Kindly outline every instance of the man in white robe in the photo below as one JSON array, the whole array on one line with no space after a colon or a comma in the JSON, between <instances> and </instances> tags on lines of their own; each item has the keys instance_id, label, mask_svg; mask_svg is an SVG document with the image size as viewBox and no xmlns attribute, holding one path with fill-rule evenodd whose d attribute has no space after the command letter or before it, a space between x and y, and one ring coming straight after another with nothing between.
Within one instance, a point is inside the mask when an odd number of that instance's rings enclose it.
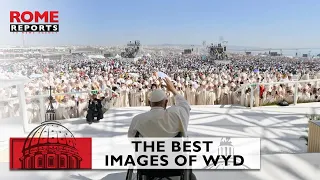
<instances>
[{"instance_id":1,"label":"man in white robe","mask_svg":"<svg viewBox=\"0 0 320 180\"><path fill-rule=\"evenodd\" d=\"M169 106L173 106L175 104L174 99L174 94L173 96L172 92L168 91L165 91L168 99L168 101L167 105Z\"/></svg>"},{"instance_id":2,"label":"man in white robe","mask_svg":"<svg viewBox=\"0 0 320 180\"><path fill-rule=\"evenodd\" d=\"M130 126L128 132L128 137L134 137L138 131L142 137L175 137L179 132L183 134L183 136L187 137L187 128L189 123L190 113L191 108L186 100L177 91L170 80L166 78L166 82L168 90L173 93L176 99L177 104L167 109L167 97L164 91L160 90L156 90L152 93L150 98L151 106L151 111L146 112L138 115L133 118Z\"/></svg>"},{"instance_id":3,"label":"man in white robe","mask_svg":"<svg viewBox=\"0 0 320 180\"><path fill-rule=\"evenodd\" d=\"M178 93L184 97L185 96L185 92L182 90L182 86L179 82L177 85L178 89Z\"/></svg>"},{"instance_id":4,"label":"man in white robe","mask_svg":"<svg viewBox=\"0 0 320 180\"><path fill-rule=\"evenodd\" d=\"M152 92L151 97L150 95L151 110L147 112L140 114L136 116L132 119L131 124L128 131L128 137L135 137L138 131L140 134L140 136L149 138L154 137L164 137L162 138L174 137L181 133L184 137L188 137L187 128L189 123L190 113L191 108L187 101L177 92L169 78L165 80L169 91L173 93L176 99L176 105L169 108L167 108L167 99L166 95L164 91L159 89ZM197 180L193 173L190 180Z\"/></svg>"},{"instance_id":5,"label":"man in white robe","mask_svg":"<svg viewBox=\"0 0 320 180\"><path fill-rule=\"evenodd\" d=\"M260 105L260 91L262 88L260 86L256 85L256 87L254 89L254 106L257 107Z\"/></svg>"},{"instance_id":6,"label":"man in white robe","mask_svg":"<svg viewBox=\"0 0 320 180\"><path fill-rule=\"evenodd\" d=\"M111 106L112 100L112 93L108 93L108 92L104 94L104 98L101 102L103 108L102 109L102 113L104 114L110 109L112 105Z\"/></svg>"},{"instance_id":7,"label":"man in white robe","mask_svg":"<svg viewBox=\"0 0 320 180\"><path fill-rule=\"evenodd\" d=\"M88 102L89 100L88 95L87 95L83 93L84 94L79 95L78 98L78 109L79 117L86 117L86 113L88 108Z\"/></svg>"},{"instance_id":8,"label":"man in white robe","mask_svg":"<svg viewBox=\"0 0 320 180\"><path fill-rule=\"evenodd\" d=\"M299 94L298 101L302 103L305 102L309 102L311 100L311 96L309 92L307 91L309 91L309 87L306 85L305 85L302 90L302 92L300 96Z\"/></svg>"},{"instance_id":9,"label":"man in white robe","mask_svg":"<svg viewBox=\"0 0 320 180\"><path fill-rule=\"evenodd\" d=\"M120 91L117 91L111 94L114 94L112 95L112 99L110 105L111 103L111 107L116 108L122 107L121 106L121 101L119 93L120 95Z\"/></svg>"},{"instance_id":10,"label":"man in white robe","mask_svg":"<svg viewBox=\"0 0 320 180\"><path fill-rule=\"evenodd\" d=\"M207 95L206 105L214 105L216 100L216 97L215 92L213 88L213 83L211 83L210 82L209 87L207 91L207 93L206 97Z\"/></svg>"},{"instance_id":11,"label":"man in white robe","mask_svg":"<svg viewBox=\"0 0 320 180\"><path fill-rule=\"evenodd\" d=\"M145 94L146 106L150 106L149 101L150 95L152 91L153 90L148 88L145 90Z\"/></svg>"},{"instance_id":12,"label":"man in white robe","mask_svg":"<svg viewBox=\"0 0 320 180\"><path fill-rule=\"evenodd\" d=\"M137 102L136 98L137 86L136 88L137 84L135 83L132 88L129 92L129 98L130 96L129 101L130 107L135 107L137 106L136 102Z\"/></svg>"},{"instance_id":13,"label":"man in white robe","mask_svg":"<svg viewBox=\"0 0 320 180\"><path fill-rule=\"evenodd\" d=\"M197 100L196 105L206 105L206 96L207 94L205 84L206 86L206 82L204 81L202 81L201 86L197 89L196 102Z\"/></svg>"},{"instance_id":14,"label":"man in white robe","mask_svg":"<svg viewBox=\"0 0 320 180\"><path fill-rule=\"evenodd\" d=\"M129 90L125 84L122 84L122 87L120 89L120 95L121 103L121 107L129 107Z\"/></svg>"},{"instance_id":15,"label":"man in white robe","mask_svg":"<svg viewBox=\"0 0 320 180\"><path fill-rule=\"evenodd\" d=\"M230 85L230 100L231 104L234 104L239 105L240 103L240 97L238 100L237 96L237 93L234 91L238 90L236 89L236 85L233 81Z\"/></svg>"},{"instance_id":16,"label":"man in white robe","mask_svg":"<svg viewBox=\"0 0 320 180\"><path fill-rule=\"evenodd\" d=\"M232 92L232 96L231 94L232 98L232 104L239 105L241 105L241 91L240 90L237 92Z\"/></svg>"},{"instance_id":17,"label":"man in white robe","mask_svg":"<svg viewBox=\"0 0 320 180\"><path fill-rule=\"evenodd\" d=\"M142 84L138 85L138 88L135 94L135 98L136 102L135 101L136 106L144 106L145 104L144 105L145 101L145 94L143 88L142 90L142 85L140 85Z\"/></svg>"},{"instance_id":18,"label":"man in white robe","mask_svg":"<svg viewBox=\"0 0 320 180\"><path fill-rule=\"evenodd\" d=\"M40 113L40 109L39 105L37 101L33 99L34 100L28 100L27 103L27 110L28 118L30 123L34 123L36 122L38 123L42 121L40 118L41 118ZM8 107L9 109L9 106Z\"/></svg>"},{"instance_id":19,"label":"man in white robe","mask_svg":"<svg viewBox=\"0 0 320 180\"><path fill-rule=\"evenodd\" d=\"M287 102L289 103L287 104L293 104L294 102L294 93L293 95L294 88L292 87L287 87L286 90L286 92L284 96L284 100Z\"/></svg>"},{"instance_id":20,"label":"man in white robe","mask_svg":"<svg viewBox=\"0 0 320 180\"><path fill-rule=\"evenodd\" d=\"M68 96L65 96L63 100L59 105L56 111L56 116L58 120L61 119L69 119L74 115L72 110L75 106L76 105L74 101L70 100Z\"/></svg>"},{"instance_id":21,"label":"man in white robe","mask_svg":"<svg viewBox=\"0 0 320 180\"><path fill-rule=\"evenodd\" d=\"M245 105L246 107L250 107L250 106L251 92L250 94L251 89L250 88L246 90L245 95Z\"/></svg>"},{"instance_id":22,"label":"man in white robe","mask_svg":"<svg viewBox=\"0 0 320 180\"><path fill-rule=\"evenodd\" d=\"M190 85L189 83L187 88L186 86L185 95L185 96L187 100L190 105L196 105L196 94L197 94L196 90L193 86L191 82Z\"/></svg>"},{"instance_id":23,"label":"man in white robe","mask_svg":"<svg viewBox=\"0 0 320 180\"><path fill-rule=\"evenodd\" d=\"M223 85L221 89L221 100L220 104L222 105L225 105L230 104L230 91L228 86L227 85L227 81L225 81L224 80Z\"/></svg>"},{"instance_id":24,"label":"man in white robe","mask_svg":"<svg viewBox=\"0 0 320 180\"><path fill-rule=\"evenodd\" d=\"M221 91L222 93L221 88L221 84L217 81L215 81L214 84L215 85L214 89L216 93L216 104L220 104L221 100Z\"/></svg>"}]
</instances>

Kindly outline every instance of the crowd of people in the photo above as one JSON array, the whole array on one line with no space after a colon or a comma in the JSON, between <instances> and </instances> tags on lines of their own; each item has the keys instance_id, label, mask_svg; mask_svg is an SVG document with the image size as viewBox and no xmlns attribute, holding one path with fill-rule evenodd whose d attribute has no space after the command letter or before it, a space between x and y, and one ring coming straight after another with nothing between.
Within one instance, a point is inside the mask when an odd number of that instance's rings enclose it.
<instances>
[{"instance_id":1,"label":"crowd of people","mask_svg":"<svg viewBox=\"0 0 320 180\"><path fill-rule=\"evenodd\" d=\"M30 119L40 119L38 99L32 97L43 94L49 94L50 86L54 95L54 105L58 119L65 119L77 116L84 116L88 107L90 96L94 94L103 99L102 104L106 110L112 107L124 107L149 106L149 94L156 89L164 89L167 93L169 107L175 104L173 96L166 88L164 81L157 76L156 72L163 72L169 76L180 94L186 98L190 105L217 105L238 104L249 106L251 97L250 90L254 90L254 105L267 105L276 104L283 100L293 104L293 96L296 84L290 81L301 80L320 79L320 59L304 59L284 57L256 56L232 55L230 59L231 63L217 63L203 59L201 55L161 55L152 54L134 62L116 58L104 59L93 59L83 54L74 54L72 55L65 55L59 60L44 59L18 62L2 62L0 73L9 78L15 74L31 77L30 83L26 84L24 90L26 94ZM0 118L11 116L18 112L19 107L17 98L11 101L3 100L16 97L19 90L14 86L0 89L1 109ZM298 102L311 102L320 101L320 81L299 83L297 88L298 92ZM281 82L280 84L268 85L258 85L267 82ZM254 86L246 86L250 84L259 84Z\"/></svg>"}]
</instances>

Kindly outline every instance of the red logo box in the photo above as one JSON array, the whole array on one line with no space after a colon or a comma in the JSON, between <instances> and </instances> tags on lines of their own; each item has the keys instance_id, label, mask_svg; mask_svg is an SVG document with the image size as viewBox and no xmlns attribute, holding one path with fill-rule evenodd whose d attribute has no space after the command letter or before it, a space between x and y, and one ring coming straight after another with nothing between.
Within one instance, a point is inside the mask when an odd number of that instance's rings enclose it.
<instances>
[{"instance_id":1,"label":"red logo box","mask_svg":"<svg viewBox=\"0 0 320 180\"><path fill-rule=\"evenodd\" d=\"M29 134L27 138L10 138L10 170L40 170L83 169L92 169L92 138L75 138L70 131L59 123L55 122L46 122L37 127Z\"/></svg>"}]
</instances>

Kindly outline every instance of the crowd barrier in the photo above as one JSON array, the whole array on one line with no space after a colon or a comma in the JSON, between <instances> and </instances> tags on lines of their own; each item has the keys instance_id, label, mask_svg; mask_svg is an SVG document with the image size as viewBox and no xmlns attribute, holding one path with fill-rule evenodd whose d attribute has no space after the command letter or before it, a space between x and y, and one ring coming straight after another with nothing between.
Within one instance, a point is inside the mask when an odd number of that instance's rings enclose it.
<instances>
[{"instance_id":1,"label":"crowd barrier","mask_svg":"<svg viewBox=\"0 0 320 180\"><path fill-rule=\"evenodd\" d=\"M302 85L310 83L320 83L320 79L316 79L314 80L293 81L287 82L278 82L264 83L246 84L241 87L234 92L233 93L239 96L237 102L233 101L233 105L239 105L249 107L251 108L259 106L270 105L276 104L279 99L275 99L275 102L266 102L260 95L260 86L263 85L289 84L294 87L294 91L292 95L287 97L293 101L288 103L295 104L305 102L305 100L301 99L301 92L298 91L298 84ZM26 103L26 108L27 112L26 115L29 123L39 123L45 120L46 107L47 109L49 105L48 97L50 95L46 93L46 94L35 95L33 96L25 97ZM86 98L83 103L73 99L74 103L71 105L63 105L55 104L55 108L57 116L57 120L81 117L85 117L85 112L89 98ZM12 98L0 99L0 119L12 117L21 115L20 109L20 105L21 97L14 97ZM84 94L89 94L91 91L84 91L82 92L73 92L52 94L53 97L69 95L70 96ZM118 94L111 89L105 90L111 92ZM310 99L309 102L313 102Z\"/></svg>"},{"instance_id":2,"label":"crowd barrier","mask_svg":"<svg viewBox=\"0 0 320 180\"><path fill-rule=\"evenodd\" d=\"M293 85L294 89L293 96L293 104L295 105L298 103L299 95L298 89L299 85L303 85L311 83L319 83L320 85L320 79L311 79L313 80L309 80L291 81L276 82L262 83L256 83L246 84L241 87L235 91L236 93L240 91L241 91L241 105L246 106L247 106L245 103L246 95L245 91L249 89L250 89L250 102L249 107L252 108L255 106L256 107L261 105L260 101L258 100L262 99L254 97L260 94L260 87L261 85L265 86L272 85L288 84ZM299 102L303 102L305 101L301 101ZM318 94L319 95L320 97L320 94ZM307 99L306 102L308 101Z\"/></svg>"},{"instance_id":3,"label":"crowd barrier","mask_svg":"<svg viewBox=\"0 0 320 180\"><path fill-rule=\"evenodd\" d=\"M26 109L26 114L29 123L42 123L45 119L45 115L46 111L49 107L49 94L42 92L42 94L30 96L24 96L25 105L23 109ZM2 119L21 116L22 112L20 112L21 107L19 106L22 104L22 108L24 103L21 103L21 97L12 97L10 98L0 99L0 120ZM53 103L56 114L58 115L56 120L68 119L73 118L81 117L80 110L79 108L81 107L85 111L88 105L85 104L81 104L78 100L74 100L74 105L69 106L67 105L62 106L57 102ZM76 96L84 94L88 95L86 99L85 99L83 103L87 103L89 100L89 95L92 91L84 91L80 92L75 92L59 93L51 94L54 99L58 96ZM109 91L109 93L119 94L111 89L107 88L104 92ZM83 105L84 106L79 106L79 105Z\"/></svg>"}]
</instances>

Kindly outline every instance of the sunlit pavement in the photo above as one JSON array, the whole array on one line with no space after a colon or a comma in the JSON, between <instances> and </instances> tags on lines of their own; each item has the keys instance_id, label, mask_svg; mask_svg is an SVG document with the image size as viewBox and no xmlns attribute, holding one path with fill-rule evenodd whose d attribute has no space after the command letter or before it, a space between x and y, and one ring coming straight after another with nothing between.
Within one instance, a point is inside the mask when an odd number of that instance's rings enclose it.
<instances>
[{"instance_id":1,"label":"sunlit pavement","mask_svg":"<svg viewBox=\"0 0 320 180\"><path fill-rule=\"evenodd\" d=\"M267 180L279 179L284 180L288 179L293 180L298 179L309 180L315 180L320 177L319 170L320 154L301 154L306 152L307 148L304 141L299 137L306 134L307 122L306 114L320 113L320 103L310 103L286 107L260 107L251 109L233 106L194 106L192 109L189 128L189 136L198 137L214 137L219 136L240 137L261 137L261 149L262 159L261 170L259 171L197 171L195 173L200 180L213 179L256 179ZM128 128L133 116L142 112L148 111L149 107L136 107L134 108L125 108L113 109L105 114L105 118L99 123L90 125L86 124L84 119L67 120L61 121L76 137L121 137L126 138ZM22 177L25 179L43 179L47 180L52 179L63 180L70 179L117 180L124 179L124 173L119 173L104 171L83 171L75 172L71 171L35 172L8 172L9 167L7 163L1 163L1 179L18 179ZM24 137L28 134L22 133L22 126L18 117L9 121L5 124L1 123L0 132L1 132L0 145L0 162L8 162L9 158L8 151L8 143L9 137ZM29 131L38 125L38 124L33 124L28 127Z\"/></svg>"}]
</instances>

